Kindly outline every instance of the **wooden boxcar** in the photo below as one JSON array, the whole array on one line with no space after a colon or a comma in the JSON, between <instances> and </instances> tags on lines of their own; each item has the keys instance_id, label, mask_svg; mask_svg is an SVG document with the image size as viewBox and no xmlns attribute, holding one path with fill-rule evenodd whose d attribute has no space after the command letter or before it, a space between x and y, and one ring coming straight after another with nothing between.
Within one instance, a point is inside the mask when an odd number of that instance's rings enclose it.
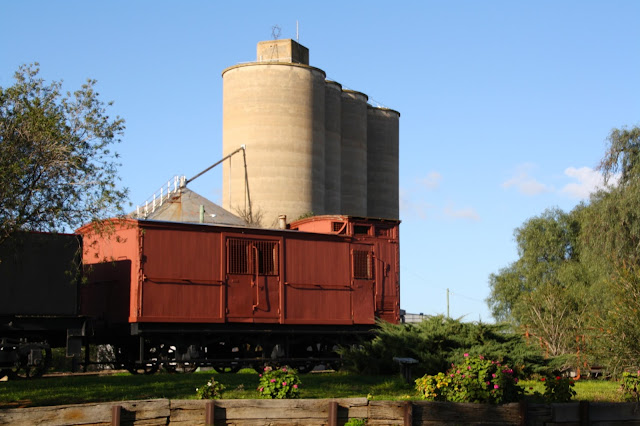
<instances>
[{"instance_id":1,"label":"wooden boxcar","mask_svg":"<svg viewBox=\"0 0 640 426\"><path fill-rule=\"evenodd\" d=\"M320 216L293 222L288 230L276 230L169 222L125 220L115 224L114 232L107 236L96 236L89 225L78 230L84 237L84 262L89 283L82 291L81 313L96 319L96 336L116 345L120 361L132 368L153 371L162 364L171 368L194 368L198 365L208 364L218 368L236 369L243 365L258 366L275 359L302 367L310 366L311 360L327 362L335 358L335 345L353 343L358 335L370 332L377 318L392 322L399 322L399 221L378 220L340 216Z\"/></svg>"},{"instance_id":2,"label":"wooden boxcar","mask_svg":"<svg viewBox=\"0 0 640 426\"><path fill-rule=\"evenodd\" d=\"M30 377L42 375L51 361L51 347L66 347L68 355L80 353L86 319L79 316L79 285L81 278L81 239L76 235L29 232L17 232L0 245L0 378L5 375Z\"/></svg>"}]
</instances>

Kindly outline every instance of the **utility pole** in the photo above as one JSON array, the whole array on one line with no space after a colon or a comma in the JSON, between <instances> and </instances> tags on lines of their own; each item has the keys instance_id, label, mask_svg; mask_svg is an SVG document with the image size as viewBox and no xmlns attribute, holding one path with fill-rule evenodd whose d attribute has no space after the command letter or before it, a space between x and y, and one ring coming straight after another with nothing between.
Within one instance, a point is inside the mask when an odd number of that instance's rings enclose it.
<instances>
[{"instance_id":1,"label":"utility pole","mask_svg":"<svg viewBox=\"0 0 640 426\"><path fill-rule=\"evenodd\" d=\"M447 318L450 318L449 305L449 296L450 292L448 287L446 293L447 312Z\"/></svg>"}]
</instances>

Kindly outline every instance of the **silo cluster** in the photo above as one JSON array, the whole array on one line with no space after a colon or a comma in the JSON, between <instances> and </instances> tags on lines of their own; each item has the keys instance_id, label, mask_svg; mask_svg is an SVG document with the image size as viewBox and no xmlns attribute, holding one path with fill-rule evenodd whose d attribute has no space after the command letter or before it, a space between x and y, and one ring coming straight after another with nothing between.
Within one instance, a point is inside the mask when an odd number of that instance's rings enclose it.
<instances>
[{"instance_id":1,"label":"silo cluster","mask_svg":"<svg viewBox=\"0 0 640 426\"><path fill-rule=\"evenodd\" d=\"M223 208L245 217L249 212L266 227L276 227L279 215L286 215L289 221L307 215L335 214L392 219L399 219L398 169L399 113L393 110L370 106L366 94L345 89L337 82L326 80L325 72L309 65L309 50L295 41L286 39L260 42L257 48L257 61L234 66L223 70L223 156L228 155L245 144L244 155L234 155L223 164Z\"/></svg>"}]
</instances>

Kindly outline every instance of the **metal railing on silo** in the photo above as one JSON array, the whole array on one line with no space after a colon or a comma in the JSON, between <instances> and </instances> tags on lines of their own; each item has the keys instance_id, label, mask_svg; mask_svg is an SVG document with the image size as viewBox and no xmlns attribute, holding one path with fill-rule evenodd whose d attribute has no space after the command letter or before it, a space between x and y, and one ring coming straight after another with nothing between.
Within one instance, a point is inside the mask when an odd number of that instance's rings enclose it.
<instances>
[{"instance_id":1,"label":"metal railing on silo","mask_svg":"<svg viewBox=\"0 0 640 426\"><path fill-rule=\"evenodd\" d=\"M179 189L185 186L186 177L176 175L158 190L141 205L137 205L135 215L136 218L145 218L147 217L171 198L171 196L177 193Z\"/></svg>"}]
</instances>

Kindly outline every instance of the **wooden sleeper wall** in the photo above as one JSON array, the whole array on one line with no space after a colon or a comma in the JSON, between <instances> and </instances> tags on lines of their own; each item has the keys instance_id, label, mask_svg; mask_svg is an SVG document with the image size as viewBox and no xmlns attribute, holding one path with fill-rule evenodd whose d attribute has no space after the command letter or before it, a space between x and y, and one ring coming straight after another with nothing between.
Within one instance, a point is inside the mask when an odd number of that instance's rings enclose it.
<instances>
[{"instance_id":1,"label":"wooden sleeper wall","mask_svg":"<svg viewBox=\"0 0 640 426\"><path fill-rule=\"evenodd\" d=\"M343 425L350 419L367 419L367 425L447 425L456 424L489 426L516 425L556 426L567 425L640 425L640 403L595 403L581 402L561 404L539 404L513 403L496 406L479 404L415 401L369 401L365 398L348 398L346 399L256 400L176 400L162 399L85 404L45 407L0 409L0 425L54 425L58 426L79 425L105 426L128 425L202 425L206 424L248 426L274 425L287 426Z\"/></svg>"}]
</instances>

